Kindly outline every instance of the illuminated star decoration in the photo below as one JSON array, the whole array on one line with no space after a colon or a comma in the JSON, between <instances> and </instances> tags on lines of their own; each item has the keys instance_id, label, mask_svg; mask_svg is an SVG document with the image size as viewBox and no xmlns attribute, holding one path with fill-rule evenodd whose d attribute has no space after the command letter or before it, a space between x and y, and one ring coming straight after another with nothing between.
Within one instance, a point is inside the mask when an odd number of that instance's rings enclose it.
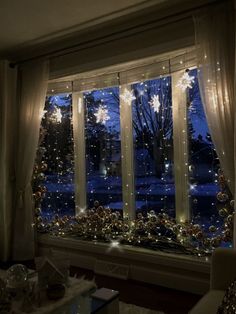
<instances>
[{"instance_id":1,"label":"illuminated star decoration","mask_svg":"<svg viewBox=\"0 0 236 314\"><path fill-rule=\"evenodd\" d=\"M191 191L192 189L192 191L196 189L197 185L195 184L190 184L189 187Z\"/></svg>"},{"instance_id":2,"label":"illuminated star decoration","mask_svg":"<svg viewBox=\"0 0 236 314\"><path fill-rule=\"evenodd\" d=\"M192 84L194 81L194 76L189 76L188 71L185 71L185 72L181 78L179 80L177 84L178 85L176 86L181 88L183 92L188 88L192 88Z\"/></svg>"},{"instance_id":3,"label":"illuminated star decoration","mask_svg":"<svg viewBox=\"0 0 236 314\"><path fill-rule=\"evenodd\" d=\"M120 94L120 98L122 98L124 102L125 102L130 105L131 105L131 102L137 98L133 95L133 91L132 90L130 91L125 88L124 92L121 96Z\"/></svg>"},{"instance_id":4,"label":"illuminated star decoration","mask_svg":"<svg viewBox=\"0 0 236 314\"><path fill-rule=\"evenodd\" d=\"M108 109L104 106L100 106L97 111L94 115L96 116L96 122L99 123L105 124L106 122L106 121L110 119L110 116L108 114Z\"/></svg>"},{"instance_id":5,"label":"illuminated star decoration","mask_svg":"<svg viewBox=\"0 0 236 314\"><path fill-rule=\"evenodd\" d=\"M114 249L116 249L120 251L121 252L123 251L121 246L120 245L120 244L119 240L115 239L113 241L112 239L107 250L107 252L109 252Z\"/></svg>"},{"instance_id":6,"label":"illuminated star decoration","mask_svg":"<svg viewBox=\"0 0 236 314\"><path fill-rule=\"evenodd\" d=\"M52 116L52 117L55 122L61 123L62 117L61 109L56 107L54 112Z\"/></svg>"},{"instance_id":7,"label":"illuminated star decoration","mask_svg":"<svg viewBox=\"0 0 236 314\"><path fill-rule=\"evenodd\" d=\"M160 108L160 104L161 106L159 99L159 95L153 95L150 102L149 103L152 107L154 111L155 112L157 112L158 113Z\"/></svg>"}]
</instances>

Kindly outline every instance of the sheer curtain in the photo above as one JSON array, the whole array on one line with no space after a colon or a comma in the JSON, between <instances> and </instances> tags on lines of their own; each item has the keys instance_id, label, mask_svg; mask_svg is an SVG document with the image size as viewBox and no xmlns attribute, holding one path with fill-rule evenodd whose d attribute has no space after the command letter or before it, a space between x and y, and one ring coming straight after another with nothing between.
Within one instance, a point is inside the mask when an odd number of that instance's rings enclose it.
<instances>
[{"instance_id":1,"label":"sheer curtain","mask_svg":"<svg viewBox=\"0 0 236 314\"><path fill-rule=\"evenodd\" d=\"M195 16L195 29L197 53L197 59L199 70L199 81L201 94L208 123L211 134L222 168L227 179L231 191L234 196L235 188L235 159L234 136L234 116L235 112L234 89L234 66L235 58L234 35L234 9L231 2L226 1L218 5L213 6L207 11ZM234 243L236 234L234 232Z\"/></svg>"},{"instance_id":2,"label":"sheer curtain","mask_svg":"<svg viewBox=\"0 0 236 314\"><path fill-rule=\"evenodd\" d=\"M13 176L13 164L14 148L13 144L14 136L15 116L14 113L16 101L16 86L17 70L9 67L9 62L2 60L0 63L0 179L0 250L0 260L5 261L10 258L11 250L11 237L12 215L11 216L12 209L12 205L13 192L12 194L13 184L12 178Z\"/></svg>"},{"instance_id":3,"label":"sheer curtain","mask_svg":"<svg viewBox=\"0 0 236 314\"><path fill-rule=\"evenodd\" d=\"M199 80L202 99L212 137L223 169L226 176L229 181L229 185L232 192L234 191L234 107L235 109L234 100L234 32L233 34L234 27L232 15L229 5L220 5L207 12L206 14L195 17L196 42L197 46L197 58L199 70Z\"/></svg>"},{"instance_id":4,"label":"sheer curtain","mask_svg":"<svg viewBox=\"0 0 236 314\"><path fill-rule=\"evenodd\" d=\"M19 80L18 99L16 111L17 117L17 122L15 126L16 132L15 131L14 145L16 149L14 162L15 174L15 201L13 209L13 216L14 220L13 227L13 252L12 256L14 260L22 260L34 258L34 238L33 215L33 204L31 182L39 135L40 125L42 113L44 107L47 88L48 72L48 61L39 61L22 66L19 70Z\"/></svg>"},{"instance_id":5,"label":"sheer curtain","mask_svg":"<svg viewBox=\"0 0 236 314\"><path fill-rule=\"evenodd\" d=\"M235 99L234 108L234 122L236 119L236 67L234 67L234 101ZM236 178L236 124L235 122L234 129L234 156L235 168L234 166L235 174L235 180ZM234 32L235 30L234 39L234 43L236 43L236 0L234 2ZM236 213L234 216L234 248L236 248ZM236 202L236 185L235 183L234 192L234 199ZM235 48L234 55L235 60L234 58L235 64L233 65L236 65L236 50ZM234 203L234 208L236 211L236 206Z\"/></svg>"}]
</instances>

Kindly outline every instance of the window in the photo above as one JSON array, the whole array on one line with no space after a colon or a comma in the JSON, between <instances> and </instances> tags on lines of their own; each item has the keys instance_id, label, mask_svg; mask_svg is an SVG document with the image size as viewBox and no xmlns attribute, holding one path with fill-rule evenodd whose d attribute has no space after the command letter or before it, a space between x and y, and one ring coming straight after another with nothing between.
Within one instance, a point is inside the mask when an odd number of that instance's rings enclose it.
<instances>
[{"instance_id":1,"label":"window","mask_svg":"<svg viewBox=\"0 0 236 314\"><path fill-rule=\"evenodd\" d=\"M230 245L232 236L232 218L229 199L221 192L223 176L219 171L219 161L209 133L198 86L197 69L186 70L181 59L167 62L143 66L137 69L132 69L116 74L110 74L74 81L74 93L50 96L46 99L45 114L42 120L41 136L34 176L33 185L37 208L41 207L43 216L53 220L52 225L44 221L44 226L39 224L40 231L55 232L58 223L61 233L92 239L111 240L117 239L123 243L188 254L206 254L219 245ZM63 218L52 218L56 214ZM76 218L70 217L76 213Z\"/></svg>"},{"instance_id":2,"label":"window","mask_svg":"<svg viewBox=\"0 0 236 314\"><path fill-rule=\"evenodd\" d=\"M165 77L159 79L146 81L132 85L132 89L135 96L132 109L133 121L134 149L135 169L136 210L143 211L146 215L147 211L153 210L156 212L168 212L169 215L175 216L174 210L175 206L175 200L174 196L175 192L173 171L174 167L173 152L173 132L172 109L171 84L171 77Z\"/></svg>"},{"instance_id":3,"label":"window","mask_svg":"<svg viewBox=\"0 0 236 314\"><path fill-rule=\"evenodd\" d=\"M95 200L99 201L102 205L110 208L114 210L122 210L123 206L122 199L121 154L120 123L119 96L119 87L113 87L115 88L110 88L84 93L84 105L86 113L85 118L86 161L87 187L87 201L88 207L92 208Z\"/></svg>"},{"instance_id":4,"label":"window","mask_svg":"<svg viewBox=\"0 0 236 314\"><path fill-rule=\"evenodd\" d=\"M233 207L228 198L228 194L232 200L232 197L221 171L218 157L211 138L199 91L198 78L198 71L196 69L189 71L189 75L194 77L194 81L192 87L188 92L188 126L189 148L189 186L190 206L192 215L193 223L201 226L207 236L208 243L210 238L214 248L220 245L225 246L229 246L232 238L232 213Z\"/></svg>"},{"instance_id":5,"label":"window","mask_svg":"<svg viewBox=\"0 0 236 314\"><path fill-rule=\"evenodd\" d=\"M36 206L40 204L43 216L51 219L56 214L61 216L66 215L74 215L75 211L74 194L74 167L73 134L71 121L72 113L72 99L70 94L60 94L53 96L48 96L45 103L44 114L41 125L39 145L34 172L33 188L35 192ZM39 188L39 187L41 187L41 193ZM45 194L42 199L43 194Z\"/></svg>"},{"instance_id":6,"label":"window","mask_svg":"<svg viewBox=\"0 0 236 314\"><path fill-rule=\"evenodd\" d=\"M193 87L189 91L188 116L189 155L189 168L190 174L189 183L191 199L190 197L192 214L196 222L211 224L211 221L216 221L220 219L216 207L216 196L219 191L218 176L218 171L220 167L219 161L210 134L207 124L206 118L201 100L197 76L197 69L195 69L190 71L190 75L194 77Z\"/></svg>"}]
</instances>

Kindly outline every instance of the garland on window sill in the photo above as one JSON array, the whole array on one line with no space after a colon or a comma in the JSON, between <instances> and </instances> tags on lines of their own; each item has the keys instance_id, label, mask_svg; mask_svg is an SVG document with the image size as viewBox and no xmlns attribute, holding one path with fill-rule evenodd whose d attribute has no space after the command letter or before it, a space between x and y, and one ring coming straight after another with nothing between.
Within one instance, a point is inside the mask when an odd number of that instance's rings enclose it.
<instances>
[{"instance_id":1,"label":"garland on window sill","mask_svg":"<svg viewBox=\"0 0 236 314\"><path fill-rule=\"evenodd\" d=\"M202 256L211 254L213 249L221 245L222 242L230 242L231 240L228 233L228 229L221 235L214 236L211 238L203 232L200 225L189 223L185 223L177 224L175 220L166 214L156 214L152 211L145 217L139 213L137 219L132 221L122 218L119 212L113 212L109 209L104 208L95 201L95 208L87 211L86 213L76 217L71 217L65 216L61 218L55 214L53 221L48 221L36 213L36 223L38 232L43 233L49 233L57 236L79 238L84 240L103 241L110 243L117 241L117 245L124 244L175 253L184 254L188 254ZM232 225L232 214L231 217L227 217L227 226ZM213 225L210 228L213 234L216 230Z\"/></svg>"},{"instance_id":2,"label":"garland on window sill","mask_svg":"<svg viewBox=\"0 0 236 314\"><path fill-rule=\"evenodd\" d=\"M121 213L117 211L115 212L108 208L101 206L98 201L94 201L94 207L77 216L63 216L55 215L52 220L42 217L40 205L46 191L45 187L39 183L43 181L42 172L48 166L42 161L35 167L33 183L35 203L35 222L38 233L48 233L57 236L79 238L84 240L101 241L106 242L111 244L115 242L117 246L124 244L129 245L167 252L182 254L188 254L200 256L205 256L210 254L215 248L224 244L230 246L233 235L233 222L234 202L228 188L227 183L223 174L219 171L219 181L220 191L216 196L218 203L218 213L225 220L221 229L212 224L206 231L201 225L189 222L181 223L177 223L174 218L170 217L164 212L156 214L154 210L148 212L146 216L138 212L136 220L130 220L122 217Z\"/></svg>"}]
</instances>

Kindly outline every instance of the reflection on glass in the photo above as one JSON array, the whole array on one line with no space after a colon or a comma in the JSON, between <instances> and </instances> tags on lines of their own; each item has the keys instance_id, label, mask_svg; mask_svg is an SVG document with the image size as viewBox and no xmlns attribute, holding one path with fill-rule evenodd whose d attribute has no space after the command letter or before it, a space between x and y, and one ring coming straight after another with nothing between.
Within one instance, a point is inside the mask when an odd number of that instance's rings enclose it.
<instances>
[{"instance_id":1,"label":"reflection on glass","mask_svg":"<svg viewBox=\"0 0 236 314\"><path fill-rule=\"evenodd\" d=\"M136 209L146 212L150 210L154 210L158 212L164 211L174 217L175 200L175 196L173 156L173 128L172 111L171 88L171 77L165 77L159 79L151 80L132 85L133 92L136 98L133 102L133 120L134 142L136 203Z\"/></svg>"},{"instance_id":2,"label":"reflection on glass","mask_svg":"<svg viewBox=\"0 0 236 314\"><path fill-rule=\"evenodd\" d=\"M62 94L48 97L47 96L41 124L39 149L38 149L35 167L41 168L41 165L45 165L39 174L34 175L34 185L39 184L45 186L45 193L41 203L42 215L50 217L55 214L64 215L73 215L75 206L74 201L74 186L73 182L74 178L73 136L71 120L72 116L72 99L70 94ZM38 176L41 176L41 182L38 182ZM33 189L38 188L34 186Z\"/></svg>"},{"instance_id":3,"label":"reflection on glass","mask_svg":"<svg viewBox=\"0 0 236 314\"><path fill-rule=\"evenodd\" d=\"M195 79L191 89L189 89L188 120L189 146L189 174L190 178L189 187L190 202L194 221L203 224L209 225L213 223L219 223L221 219L218 215L216 195L219 190L218 179L219 160L216 153L209 131L206 118L201 100L197 76L197 69L195 69L190 71L190 75L195 77Z\"/></svg>"},{"instance_id":4,"label":"reflection on glass","mask_svg":"<svg viewBox=\"0 0 236 314\"><path fill-rule=\"evenodd\" d=\"M121 170L121 150L120 127L119 93L119 87L113 87L84 93L84 101L86 113L85 122L86 153L87 189L87 199L88 207L92 207L95 200L99 201L101 205L116 210L122 210L122 193Z\"/></svg>"}]
</instances>

